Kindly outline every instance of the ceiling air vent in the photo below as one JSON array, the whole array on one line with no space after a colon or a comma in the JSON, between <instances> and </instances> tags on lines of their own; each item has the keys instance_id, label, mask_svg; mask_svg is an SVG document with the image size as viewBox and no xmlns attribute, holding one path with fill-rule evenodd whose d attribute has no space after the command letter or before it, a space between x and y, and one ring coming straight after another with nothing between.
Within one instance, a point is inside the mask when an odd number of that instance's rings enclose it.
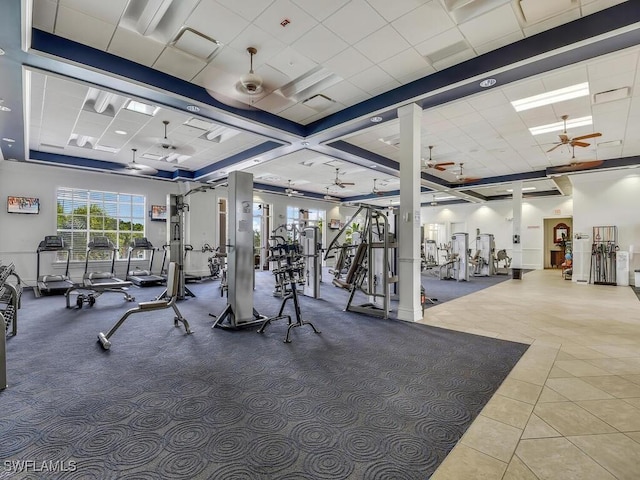
<instances>
[{"instance_id":1,"label":"ceiling air vent","mask_svg":"<svg viewBox=\"0 0 640 480\"><path fill-rule=\"evenodd\" d=\"M335 102L334 100L326 96L321 94L317 94L307 99L302 102L305 106L309 107L319 112L325 111L332 106Z\"/></svg>"},{"instance_id":2,"label":"ceiling air vent","mask_svg":"<svg viewBox=\"0 0 640 480\"><path fill-rule=\"evenodd\" d=\"M218 41L206 35L188 27L183 27L171 44L175 48L180 50L192 56L207 62L214 58L221 48L222 44Z\"/></svg>"},{"instance_id":3,"label":"ceiling air vent","mask_svg":"<svg viewBox=\"0 0 640 480\"><path fill-rule=\"evenodd\" d=\"M441 0L444 7L451 15L458 25L459 24L481 15L499 6L510 3L512 0Z\"/></svg>"},{"instance_id":4,"label":"ceiling air vent","mask_svg":"<svg viewBox=\"0 0 640 480\"><path fill-rule=\"evenodd\" d=\"M466 41L462 40L453 44L436 51L430 53L424 56L424 57L429 64L433 66L436 63L447 58L465 51L470 49Z\"/></svg>"},{"instance_id":5,"label":"ceiling air vent","mask_svg":"<svg viewBox=\"0 0 640 480\"><path fill-rule=\"evenodd\" d=\"M599 104L627 98L630 96L630 87L624 87L622 88L614 89L606 91L600 92L594 94L594 104Z\"/></svg>"},{"instance_id":6,"label":"ceiling air vent","mask_svg":"<svg viewBox=\"0 0 640 480\"><path fill-rule=\"evenodd\" d=\"M287 84L281 87L276 91L286 98L294 100L299 102L311 97L317 92L325 89L341 81L343 79L321 66L318 66L310 71Z\"/></svg>"},{"instance_id":7,"label":"ceiling air vent","mask_svg":"<svg viewBox=\"0 0 640 480\"><path fill-rule=\"evenodd\" d=\"M572 0L520 0L520 7L523 15L527 23L535 23L559 14L571 8L574 1Z\"/></svg>"}]
</instances>

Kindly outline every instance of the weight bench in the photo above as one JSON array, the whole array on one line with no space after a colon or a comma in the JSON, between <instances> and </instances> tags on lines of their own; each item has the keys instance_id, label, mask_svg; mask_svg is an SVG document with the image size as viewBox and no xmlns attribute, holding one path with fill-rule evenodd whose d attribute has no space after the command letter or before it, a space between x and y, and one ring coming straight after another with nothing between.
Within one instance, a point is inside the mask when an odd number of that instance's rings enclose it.
<instances>
[{"instance_id":1,"label":"weight bench","mask_svg":"<svg viewBox=\"0 0 640 480\"><path fill-rule=\"evenodd\" d=\"M131 315L135 313L147 312L169 308L172 308L176 316L174 318L174 326L178 327L181 321L187 334L192 334L187 319L183 317L176 304L178 294L179 276L179 272L176 262L170 262L169 265L167 279L167 292L164 300L156 300L138 303L137 307L128 310L124 314L109 331L105 334L101 332L98 335L98 340L104 349L108 350L111 345L110 338L125 321Z\"/></svg>"}]
</instances>

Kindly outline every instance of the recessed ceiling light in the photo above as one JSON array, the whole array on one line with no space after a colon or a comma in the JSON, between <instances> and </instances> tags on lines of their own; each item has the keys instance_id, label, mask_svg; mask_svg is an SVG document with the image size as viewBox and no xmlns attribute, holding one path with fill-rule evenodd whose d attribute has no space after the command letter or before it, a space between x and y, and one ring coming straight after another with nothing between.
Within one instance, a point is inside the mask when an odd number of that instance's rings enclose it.
<instances>
[{"instance_id":1,"label":"recessed ceiling light","mask_svg":"<svg viewBox=\"0 0 640 480\"><path fill-rule=\"evenodd\" d=\"M559 89L533 96L510 102L517 112L522 111L541 106L548 105L564 101L589 95L589 86L588 82L582 83Z\"/></svg>"},{"instance_id":2,"label":"recessed ceiling light","mask_svg":"<svg viewBox=\"0 0 640 480\"><path fill-rule=\"evenodd\" d=\"M0 111L10 112L11 110L11 108L1 105L0 106Z\"/></svg>"},{"instance_id":3,"label":"recessed ceiling light","mask_svg":"<svg viewBox=\"0 0 640 480\"><path fill-rule=\"evenodd\" d=\"M3 137L2 140L9 143L14 143L15 141L15 140L11 138Z\"/></svg>"},{"instance_id":4,"label":"recessed ceiling light","mask_svg":"<svg viewBox=\"0 0 640 480\"><path fill-rule=\"evenodd\" d=\"M488 78L480 82L480 86L483 88L486 88L494 86L497 82L497 80L492 78Z\"/></svg>"},{"instance_id":5,"label":"recessed ceiling light","mask_svg":"<svg viewBox=\"0 0 640 480\"><path fill-rule=\"evenodd\" d=\"M379 123L384 119L380 116L374 116L370 118L370 121L374 123Z\"/></svg>"},{"instance_id":6,"label":"recessed ceiling light","mask_svg":"<svg viewBox=\"0 0 640 480\"><path fill-rule=\"evenodd\" d=\"M557 123L550 124L534 127L529 128L531 134L536 135L558 131L563 131L565 127L564 122L555 122ZM592 116L583 117L567 120L566 123L566 128L571 128L590 125L592 124Z\"/></svg>"},{"instance_id":7,"label":"recessed ceiling light","mask_svg":"<svg viewBox=\"0 0 640 480\"><path fill-rule=\"evenodd\" d=\"M377 168L377 165L376 164L372 164L371 166L370 164L370 168Z\"/></svg>"},{"instance_id":8,"label":"recessed ceiling light","mask_svg":"<svg viewBox=\"0 0 640 480\"><path fill-rule=\"evenodd\" d=\"M198 106L194 105L187 105L186 109L191 112L192 112L196 113L200 111L200 109Z\"/></svg>"},{"instance_id":9,"label":"recessed ceiling light","mask_svg":"<svg viewBox=\"0 0 640 480\"><path fill-rule=\"evenodd\" d=\"M309 146L309 142L308 141L304 141L300 143L302 144L301 145L305 147Z\"/></svg>"},{"instance_id":10,"label":"recessed ceiling light","mask_svg":"<svg viewBox=\"0 0 640 480\"><path fill-rule=\"evenodd\" d=\"M258 158L256 158L252 160L254 161L252 162L256 163L260 163L261 160Z\"/></svg>"},{"instance_id":11,"label":"recessed ceiling light","mask_svg":"<svg viewBox=\"0 0 640 480\"><path fill-rule=\"evenodd\" d=\"M115 133L119 135L126 135L127 133L126 131L122 130L115 130Z\"/></svg>"}]
</instances>

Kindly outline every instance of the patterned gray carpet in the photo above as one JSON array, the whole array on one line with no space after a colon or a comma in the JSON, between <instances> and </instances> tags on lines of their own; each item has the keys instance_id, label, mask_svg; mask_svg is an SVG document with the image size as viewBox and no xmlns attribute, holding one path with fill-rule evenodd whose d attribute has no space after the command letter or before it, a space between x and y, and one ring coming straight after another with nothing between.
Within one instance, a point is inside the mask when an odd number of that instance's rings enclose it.
<instances>
[{"instance_id":1,"label":"patterned gray carpet","mask_svg":"<svg viewBox=\"0 0 640 480\"><path fill-rule=\"evenodd\" d=\"M19 464L0 466L0 478L129 479L395 479L426 479L436 469L528 347L524 345L393 320L385 320L341 311L347 293L323 282L323 299L301 298L302 313L323 333L315 335L310 327L295 328L290 345L283 342L287 321L275 321L261 336L252 329L237 331L210 328L214 320L206 314L221 312L226 304L215 281L189 285L197 296L178 303L195 333L189 336L174 326L170 309L131 317L112 338L112 350L103 351L97 341L97 332L106 331L130 305L118 294L103 294L94 306L66 310L63 296L35 298L25 290L18 335L7 340L9 388L0 393L0 458L7 462L34 461L26 471L16 474ZM271 295L273 284L271 274L258 274L255 304L260 313L274 316L281 301ZM153 299L161 288L133 289L138 301ZM46 472L74 465L65 472Z\"/></svg>"}]
</instances>

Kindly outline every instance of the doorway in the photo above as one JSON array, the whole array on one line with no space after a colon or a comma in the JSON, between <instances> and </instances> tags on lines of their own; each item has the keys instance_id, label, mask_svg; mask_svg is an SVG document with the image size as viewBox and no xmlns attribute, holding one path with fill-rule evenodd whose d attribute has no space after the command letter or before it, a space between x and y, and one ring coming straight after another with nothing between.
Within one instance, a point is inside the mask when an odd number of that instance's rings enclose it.
<instances>
[{"instance_id":1,"label":"doorway","mask_svg":"<svg viewBox=\"0 0 640 480\"><path fill-rule=\"evenodd\" d=\"M571 245L571 238L573 230L572 221L572 217L558 217L544 219L544 244L543 249L544 253L543 260L543 269L561 269L561 266L565 259L565 255L572 252Z\"/></svg>"}]
</instances>

